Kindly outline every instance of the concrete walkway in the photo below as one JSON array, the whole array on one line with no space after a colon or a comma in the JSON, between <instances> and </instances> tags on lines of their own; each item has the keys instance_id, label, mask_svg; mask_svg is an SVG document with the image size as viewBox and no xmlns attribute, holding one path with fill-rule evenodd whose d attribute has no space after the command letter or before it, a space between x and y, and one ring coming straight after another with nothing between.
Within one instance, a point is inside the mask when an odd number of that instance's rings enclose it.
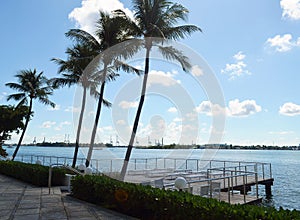
<instances>
[{"instance_id":1,"label":"concrete walkway","mask_svg":"<svg viewBox=\"0 0 300 220\"><path fill-rule=\"evenodd\" d=\"M0 174L0 220L58 220L56 219L65 220L70 220L75 219L82 220L105 219L135 219L91 204L74 198L65 194L62 194L59 187L52 187L50 195L48 188L37 187Z\"/></svg>"}]
</instances>

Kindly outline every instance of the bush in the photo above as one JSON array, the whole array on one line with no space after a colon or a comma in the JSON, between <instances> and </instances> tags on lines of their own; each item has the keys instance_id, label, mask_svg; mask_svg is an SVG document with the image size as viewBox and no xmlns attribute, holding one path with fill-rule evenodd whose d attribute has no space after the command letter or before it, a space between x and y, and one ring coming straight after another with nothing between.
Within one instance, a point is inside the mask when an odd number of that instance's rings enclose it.
<instances>
[{"instance_id":1,"label":"bush","mask_svg":"<svg viewBox=\"0 0 300 220\"><path fill-rule=\"evenodd\" d=\"M36 164L29 164L20 162L12 161L0 161L0 173L5 175L10 176L28 183L38 186L48 186L49 167ZM65 174L70 172L64 169L54 168L52 172L52 181L51 185L54 186L64 185L65 179Z\"/></svg>"},{"instance_id":2,"label":"bush","mask_svg":"<svg viewBox=\"0 0 300 220\"><path fill-rule=\"evenodd\" d=\"M143 186L130 183L126 183L115 180L105 176L93 176L88 175L84 176L77 176L72 179L72 193L74 197L112 209L122 213L143 219L208 219L206 220L232 219L236 220L243 219L260 219L264 220L269 219L300 219L300 212L295 210L294 211L256 206L244 205L232 205L212 199L209 199L183 192L156 189L149 186Z\"/></svg>"}]
</instances>

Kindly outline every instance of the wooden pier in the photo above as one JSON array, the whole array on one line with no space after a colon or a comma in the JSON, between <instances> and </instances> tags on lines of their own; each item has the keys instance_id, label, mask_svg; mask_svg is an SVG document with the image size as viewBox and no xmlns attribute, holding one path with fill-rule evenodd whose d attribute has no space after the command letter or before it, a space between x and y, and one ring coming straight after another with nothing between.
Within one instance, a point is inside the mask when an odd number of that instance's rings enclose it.
<instances>
[{"instance_id":1,"label":"wooden pier","mask_svg":"<svg viewBox=\"0 0 300 220\"><path fill-rule=\"evenodd\" d=\"M262 202L262 195L259 195L259 185L263 185L265 188L265 196L267 197L272 194L271 190L274 180L272 176L271 164L267 163L236 161L209 161L206 169L200 170L199 165L197 170L188 168L187 166L180 167L184 169L161 168L136 170L129 170L125 180L129 182L140 183L144 185L151 185L154 187L162 188L172 190L176 190L175 183L176 178L181 177L186 178L187 186L184 190L193 194L216 199L232 204L257 204ZM254 191L249 195L250 190Z\"/></svg>"}]
</instances>

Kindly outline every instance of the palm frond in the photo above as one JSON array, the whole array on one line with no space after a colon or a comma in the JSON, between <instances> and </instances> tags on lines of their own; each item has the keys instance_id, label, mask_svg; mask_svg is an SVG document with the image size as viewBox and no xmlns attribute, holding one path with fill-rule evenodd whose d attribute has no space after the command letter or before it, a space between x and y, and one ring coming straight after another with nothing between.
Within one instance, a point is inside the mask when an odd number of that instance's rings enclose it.
<instances>
[{"instance_id":1,"label":"palm frond","mask_svg":"<svg viewBox=\"0 0 300 220\"><path fill-rule=\"evenodd\" d=\"M126 64L126 63L119 60L115 60L114 64L114 68L115 67L117 71L122 70L128 73L133 73L139 75L143 74L143 70L141 70L130 65Z\"/></svg>"},{"instance_id":2,"label":"palm frond","mask_svg":"<svg viewBox=\"0 0 300 220\"><path fill-rule=\"evenodd\" d=\"M190 70L191 69L191 65L189 61L189 58L183 54L183 52L171 46L164 47L162 46L158 46L158 47L160 51L163 56L164 57L168 60L174 60L178 62L179 62L182 67L182 69L186 72Z\"/></svg>"},{"instance_id":3,"label":"palm frond","mask_svg":"<svg viewBox=\"0 0 300 220\"><path fill-rule=\"evenodd\" d=\"M77 29L70 29L65 35L69 38L74 40L80 43L82 43L86 45L90 45L95 49L100 48L100 46L98 40L95 38L89 33L83 30Z\"/></svg>"},{"instance_id":4,"label":"palm frond","mask_svg":"<svg viewBox=\"0 0 300 220\"><path fill-rule=\"evenodd\" d=\"M12 94L7 96L7 101L11 100L12 99L16 101L20 101L20 100L25 98L26 100L26 94L24 93L18 93L16 94Z\"/></svg>"},{"instance_id":5,"label":"palm frond","mask_svg":"<svg viewBox=\"0 0 300 220\"><path fill-rule=\"evenodd\" d=\"M191 35L193 33L198 31L202 32L202 30L198 27L194 25L183 25L181 26L173 27L166 29L165 29L164 33L166 38L175 40L182 39L186 37Z\"/></svg>"}]
</instances>

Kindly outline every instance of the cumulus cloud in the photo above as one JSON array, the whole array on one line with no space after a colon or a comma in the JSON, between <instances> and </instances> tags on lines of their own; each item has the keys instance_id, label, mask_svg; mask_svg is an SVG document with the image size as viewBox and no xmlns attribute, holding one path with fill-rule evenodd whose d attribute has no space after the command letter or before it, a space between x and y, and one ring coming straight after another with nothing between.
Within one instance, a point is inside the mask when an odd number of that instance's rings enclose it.
<instances>
[{"instance_id":1,"label":"cumulus cloud","mask_svg":"<svg viewBox=\"0 0 300 220\"><path fill-rule=\"evenodd\" d=\"M294 20L299 20L300 18L300 0L281 0L280 3L281 8L283 9L282 16L284 18L288 18Z\"/></svg>"},{"instance_id":2,"label":"cumulus cloud","mask_svg":"<svg viewBox=\"0 0 300 220\"><path fill-rule=\"evenodd\" d=\"M226 110L226 109L217 104L214 104L209 101L203 101L199 106L195 108L195 111L198 113L205 114L209 116L216 115L225 114Z\"/></svg>"},{"instance_id":3,"label":"cumulus cloud","mask_svg":"<svg viewBox=\"0 0 300 220\"><path fill-rule=\"evenodd\" d=\"M234 63L228 64L226 64L225 68L220 71L222 72L220 73L229 75L229 80L233 80L239 77L246 75L251 75L251 72L247 69L247 65L244 60L245 60L246 56L243 52L239 51L238 53L233 56L234 60Z\"/></svg>"},{"instance_id":4,"label":"cumulus cloud","mask_svg":"<svg viewBox=\"0 0 300 220\"><path fill-rule=\"evenodd\" d=\"M48 121L44 121L46 122L42 122L44 123L40 126L43 128L51 128L54 124L55 126L56 122Z\"/></svg>"},{"instance_id":5,"label":"cumulus cloud","mask_svg":"<svg viewBox=\"0 0 300 220\"><path fill-rule=\"evenodd\" d=\"M289 116L293 116L300 115L300 105L295 104L290 102L286 103L284 103L280 108L279 113L283 115Z\"/></svg>"},{"instance_id":6,"label":"cumulus cloud","mask_svg":"<svg viewBox=\"0 0 300 220\"><path fill-rule=\"evenodd\" d=\"M173 113L177 113L178 110L176 109L178 108L172 107L168 109L168 112Z\"/></svg>"},{"instance_id":7,"label":"cumulus cloud","mask_svg":"<svg viewBox=\"0 0 300 220\"><path fill-rule=\"evenodd\" d=\"M166 72L153 70L149 72L148 81L147 86L149 87L155 84L158 84L163 86L168 87L178 84L180 84L180 82L179 80L175 80L175 75L176 77L177 73L176 71L170 72Z\"/></svg>"},{"instance_id":8,"label":"cumulus cloud","mask_svg":"<svg viewBox=\"0 0 300 220\"><path fill-rule=\"evenodd\" d=\"M258 104L257 105L255 100L246 100L241 102L237 99L230 101L229 102L228 111L230 115L230 116L237 117L245 117L256 113L261 112L262 108Z\"/></svg>"},{"instance_id":9,"label":"cumulus cloud","mask_svg":"<svg viewBox=\"0 0 300 220\"><path fill-rule=\"evenodd\" d=\"M121 101L119 104L120 107L124 109L134 108L138 107L138 103L136 100L135 102Z\"/></svg>"},{"instance_id":10,"label":"cumulus cloud","mask_svg":"<svg viewBox=\"0 0 300 220\"><path fill-rule=\"evenodd\" d=\"M126 125L126 124L125 120L119 120L115 123L118 125Z\"/></svg>"},{"instance_id":11,"label":"cumulus cloud","mask_svg":"<svg viewBox=\"0 0 300 220\"><path fill-rule=\"evenodd\" d=\"M75 8L69 15L69 19L75 21L77 27L86 31L92 34L95 32L96 27L95 23L99 17L99 10L104 11L109 13L114 10L120 9L124 11L128 16L133 17L133 14L129 9L124 7L123 3L122 3L118 0L82 0L81 5L81 7Z\"/></svg>"},{"instance_id":12,"label":"cumulus cloud","mask_svg":"<svg viewBox=\"0 0 300 220\"><path fill-rule=\"evenodd\" d=\"M204 73L202 69L197 65L195 65L194 67L193 65L191 72L193 76L200 76L204 75Z\"/></svg>"},{"instance_id":13,"label":"cumulus cloud","mask_svg":"<svg viewBox=\"0 0 300 220\"><path fill-rule=\"evenodd\" d=\"M293 40L293 36L290 34L284 34L283 36L279 35L276 35L276 36L272 38L268 38L266 42L267 45L272 48L276 48L274 49L278 52L285 52L289 51L295 47L300 47L300 36L297 40Z\"/></svg>"},{"instance_id":14,"label":"cumulus cloud","mask_svg":"<svg viewBox=\"0 0 300 220\"><path fill-rule=\"evenodd\" d=\"M237 99L229 101L228 107L223 107L217 104L214 104L209 101L204 101L197 107L195 109L196 112L201 114L205 114L209 116L215 115L213 116L224 114L227 116L234 117L246 117L253 114L260 112L262 110L261 106L257 105L255 100L246 100L241 102Z\"/></svg>"}]
</instances>

